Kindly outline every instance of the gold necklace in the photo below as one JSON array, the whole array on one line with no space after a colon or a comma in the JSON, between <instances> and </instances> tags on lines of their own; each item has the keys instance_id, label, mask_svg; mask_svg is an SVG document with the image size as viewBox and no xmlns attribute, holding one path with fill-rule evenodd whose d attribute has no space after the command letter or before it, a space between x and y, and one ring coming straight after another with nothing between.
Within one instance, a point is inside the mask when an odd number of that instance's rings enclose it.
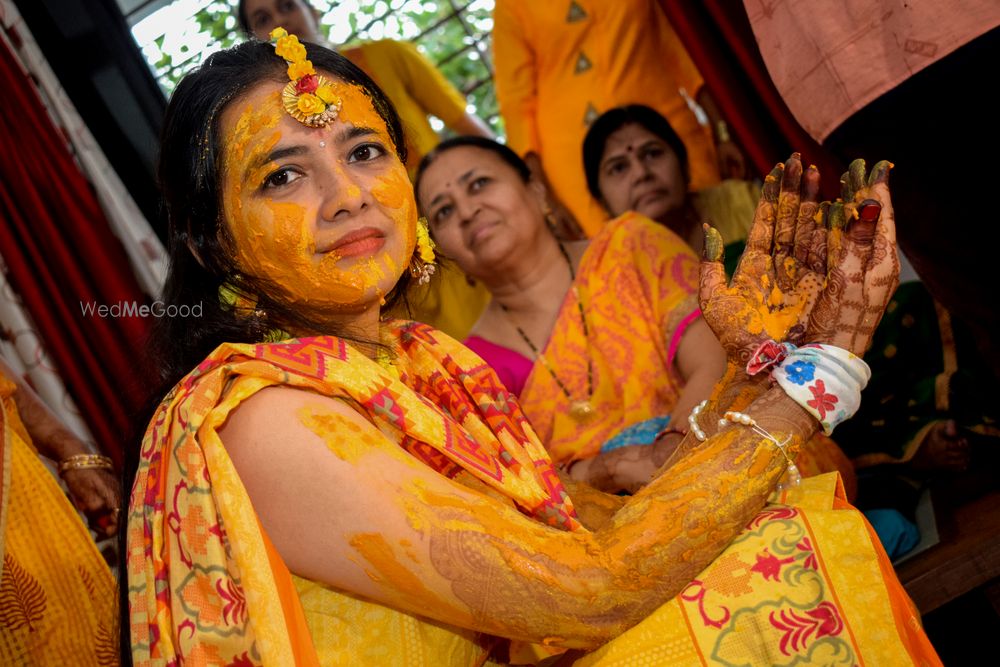
<instances>
[{"instance_id":1,"label":"gold necklace","mask_svg":"<svg viewBox=\"0 0 1000 667\"><path fill-rule=\"evenodd\" d=\"M557 240L559 248L567 264L571 279L571 290L575 297L585 338L587 350L587 396L583 399L574 399L569 390L556 373L543 354L523 330L512 318L507 307L503 303L497 303L511 324L523 340L547 370L557 385L570 403L570 415L578 422L586 422L594 416L595 411L591 401L593 394L593 384L592 361L589 355L589 328L583 307L575 281L575 271L570 257L562 242Z\"/></svg>"}]
</instances>

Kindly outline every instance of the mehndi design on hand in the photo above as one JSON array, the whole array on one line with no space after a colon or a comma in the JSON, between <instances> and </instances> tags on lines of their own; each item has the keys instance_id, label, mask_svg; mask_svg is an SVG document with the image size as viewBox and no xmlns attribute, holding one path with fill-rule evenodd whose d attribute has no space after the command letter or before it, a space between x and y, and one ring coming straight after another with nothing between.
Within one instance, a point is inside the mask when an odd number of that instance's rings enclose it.
<instances>
[{"instance_id":1,"label":"mehndi design on hand","mask_svg":"<svg viewBox=\"0 0 1000 667\"><path fill-rule=\"evenodd\" d=\"M866 180L864 160L855 160L841 179L844 201L832 204L827 211L829 234L827 263L829 267L826 286L810 316L806 341L827 343L840 347L860 356L867 350L875 330L898 283L899 263L897 251L893 210L889 194L888 177L892 164L886 161L878 162Z\"/></svg>"},{"instance_id":2,"label":"mehndi design on hand","mask_svg":"<svg viewBox=\"0 0 1000 667\"><path fill-rule=\"evenodd\" d=\"M786 163L777 165L766 178L745 251L731 283L727 283L723 264L722 241L717 231L706 226L705 258L702 267L700 296L703 314L734 363L745 364L751 353L764 341L769 339L799 342L803 339L809 314L823 286L826 262L819 250L826 242L826 230L815 221L818 207L819 171L812 165L803 173L799 154L793 154Z\"/></svg>"},{"instance_id":3,"label":"mehndi design on hand","mask_svg":"<svg viewBox=\"0 0 1000 667\"><path fill-rule=\"evenodd\" d=\"M819 342L831 344L862 355L897 283L898 270L892 209L888 189L889 162L879 162L866 181L864 161L855 161L842 179L844 200L818 203L819 172L813 165L803 172L799 154L793 154L786 163L777 165L766 179L745 250L732 281L727 282L723 264L723 241L717 231L707 226L700 295L703 314L727 351L731 363L743 365L756 348L767 339L796 343Z\"/></svg>"}]
</instances>

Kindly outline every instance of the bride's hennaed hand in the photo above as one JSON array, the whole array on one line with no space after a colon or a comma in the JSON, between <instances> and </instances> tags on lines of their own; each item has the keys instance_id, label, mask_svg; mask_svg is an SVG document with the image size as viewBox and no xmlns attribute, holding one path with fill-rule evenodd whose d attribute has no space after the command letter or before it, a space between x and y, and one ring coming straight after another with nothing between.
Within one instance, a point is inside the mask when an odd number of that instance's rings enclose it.
<instances>
[{"instance_id":1,"label":"bride's hennaed hand","mask_svg":"<svg viewBox=\"0 0 1000 667\"><path fill-rule=\"evenodd\" d=\"M743 255L730 283L727 278L723 264L723 239L717 230L707 225L700 284L700 298L703 315L726 350L730 362L743 367L752 353L766 340L802 342L806 333L809 316L823 288L826 269L826 229L815 221L818 209L819 171L812 165L803 173L800 157L796 152L783 164L777 165L766 178Z\"/></svg>"},{"instance_id":2,"label":"bride's hennaed hand","mask_svg":"<svg viewBox=\"0 0 1000 667\"><path fill-rule=\"evenodd\" d=\"M843 204L832 204L828 209L827 259L828 271L826 285L810 315L804 342L826 343L847 350L859 356L863 355L870 345L874 332L897 286L900 265L897 250L894 216L887 179L892 165L886 161L878 162L866 179L865 162L859 159L852 162L849 171L841 177Z\"/></svg>"},{"instance_id":3,"label":"bride's hennaed hand","mask_svg":"<svg viewBox=\"0 0 1000 667\"><path fill-rule=\"evenodd\" d=\"M843 179L844 201L817 203L819 171L811 165L804 173L798 154L793 154L784 165L780 164L767 176L743 256L731 282L727 281L723 263L723 241L717 230L706 225L705 255L702 264L700 298L703 315L726 349L730 363L742 367L762 342L771 340L795 343L820 342L834 345L862 355L897 283L898 267L892 210L887 183L890 163L878 162L866 182L864 161L855 161Z\"/></svg>"}]
</instances>

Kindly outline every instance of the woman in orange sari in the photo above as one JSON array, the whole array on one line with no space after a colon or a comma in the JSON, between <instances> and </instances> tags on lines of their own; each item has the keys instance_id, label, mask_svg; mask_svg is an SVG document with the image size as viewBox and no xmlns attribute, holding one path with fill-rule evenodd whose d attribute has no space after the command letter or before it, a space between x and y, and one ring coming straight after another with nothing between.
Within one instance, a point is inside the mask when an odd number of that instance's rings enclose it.
<instances>
[{"instance_id":1,"label":"woman in orange sari","mask_svg":"<svg viewBox=\"0 0 1000 667\"><path fill-rule=\"evenodd\" d=\"M544 190L521 159L504 146L471 136L445 141L422 162L415 190L440 250L472 278L485 284L494 297L464 342L492 366L518 400L556 464L568 466L573 477L610 492L634 490L647 483L688 429L687 416L707 396L725 369L725 354L697 308L697 256L676 232L638 212L623 210L590 241L564 242L556 238L548 224ZM661 179L640 196L641 201L685 201L686 161L663 144L659 153L673 158ZM832 463L817 455L812 439L798 462L808 476L838 470L850 473L850 462L842 455Z\"/></svg>"},{"instance_id":2,"label":"woman in orange sari","mask_svg":"<svg viewBox=\"0 0 1000 667\"><path fill-rule=\"evenodd\" d=\"M835 478L809 481L766 506L775 483L818 421L781 389L735 373L703 414L706 441L682 443L675 463L628 501L563 483L514 398L474 353L428 326L379 317L411 279L425 276L434 251L420 226L404 163L400 124L378 88L344 58L278 33L276 51L259 42L216 53L178 86L166 114L160 171L173 237L173 267L163 300L176 305L203 298L202 319L165 318L159 335L163 380L172 386L148 424L129 501L127 581L131 648L135 664L484 664L573 650L564 660L588 666L624 660L694 663L716 655L722 660L763 663L817 661L936 660L908 601L857 514L837 499ZM824 307L814 320L829 333L814 339L851 349L868 342L858 319L838 308L839 293L884 305L883 282L892 283L892 219L883 165L858 195L885 212L876 226L869 216L843 232L845 255L833 264L861 277L834 293L813 280L780 292L783 302L760 307L754 286L770 273L763 264L748 267L743 286L726 287L714 240L703 279L706 309L735 358L761 336L749 333L754 317L803 320L805 336L813 335L811 289ZM758 252L769 257L777 222L775 194L761 206ZM722 428L714 424L738 393L747 418ZM807 235L824 241L825 228Z\"/></svg>"}]
</instances>

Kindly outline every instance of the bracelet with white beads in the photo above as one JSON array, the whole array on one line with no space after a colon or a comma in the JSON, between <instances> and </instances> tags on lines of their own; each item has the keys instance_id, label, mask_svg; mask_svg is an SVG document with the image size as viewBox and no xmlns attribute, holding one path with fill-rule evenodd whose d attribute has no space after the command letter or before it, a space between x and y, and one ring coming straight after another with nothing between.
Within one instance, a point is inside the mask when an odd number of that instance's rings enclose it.
<instances>
[{"instance_id":1,"label":"bracelet with white beads","mask_svg":"<svg viewBox=\"0 0 1000 667\"><path fill-rule=\"evenodd\" d=\"M709 401L706 399L693 408L688 418L691 433L693 433L696 439L701 442L707 441L707 435L705 431L701 429L698 423L697 418L706 407Z\"/></svg>"}]
</instances>

